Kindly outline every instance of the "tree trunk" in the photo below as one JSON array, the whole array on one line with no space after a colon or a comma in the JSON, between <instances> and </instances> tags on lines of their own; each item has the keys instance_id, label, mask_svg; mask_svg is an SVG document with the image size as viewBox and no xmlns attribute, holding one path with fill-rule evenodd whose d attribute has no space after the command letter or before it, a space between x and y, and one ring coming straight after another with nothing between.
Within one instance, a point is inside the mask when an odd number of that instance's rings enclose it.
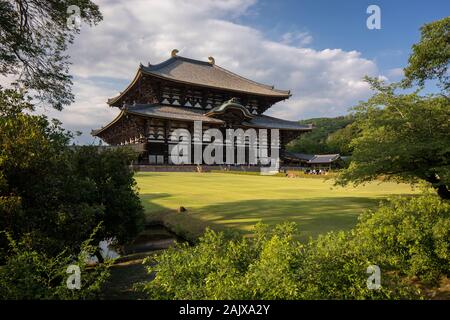
<instances>
[{"instance_id":1,"label":"tree trunk","mask_svg":"<svg viewBox=\"0 0 450 320\"><path fill-rule=\"evenodd\" d=\"M446 185L440 185L436 187L437 192L441 199L450 200L450 192Z\"/></svg>"},{"instance_id":2,"label":"tree trunk","mask_svg":"<svg viewBox=\"0 0 450 320\"><path fill-rule=\"evenodd\" d=\"M98 261L99 264L103 264L104 263L104 259L101 253L100 248L98 248L95 252L95 256L97 257Z\"/></svg>"},{"instance_id":3,"label":"tree trunk","mask_svg":"<svg viewBox=\"0 0 450 320\"><path fill-rule=\"evenodd\" d=\"M427 177L426 181L430 182L435 190L437 191L437 193L441 199L448 200L450 200L450 191L447 185L441 183L440 179L434 174L428 176Z\"/></svg>"}]
</instances>

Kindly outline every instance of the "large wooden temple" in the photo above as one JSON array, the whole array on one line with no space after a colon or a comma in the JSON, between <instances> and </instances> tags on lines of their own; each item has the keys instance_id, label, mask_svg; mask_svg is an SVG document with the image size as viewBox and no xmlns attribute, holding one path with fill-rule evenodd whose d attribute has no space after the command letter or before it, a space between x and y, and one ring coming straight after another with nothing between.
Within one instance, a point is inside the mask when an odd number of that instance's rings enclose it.
<instances>
[{"instance_id":1,"label":"large wooden temple","mask_svg":"<svg viewBox=\"0 0 450 320\"><path fill-rule=\"evenodd\" d=\"M228 128L279 129L279 146L281 161L283 161L284 148L287 143L301 134L312 130L310 126L301 125L297 122L284 120L264 115L264 112L276 103L290 97L290 91L281 90L245 78L216 65L214 60L211 56L208 62L195 60L177 55L178 51L175 49L168 60L158 64L145 66L141 64L133 80L124 91L117 96L108 100L109 105L120 109L119 115L107 125L91 133L112 146L130 145L140 153L139 160L140 164L171 164L169 146L174 143L171 138L175 129L182 128L193 132L194 121L202 121L203 131L214 127L224 132Z\"/></svg>"}]
</instances>

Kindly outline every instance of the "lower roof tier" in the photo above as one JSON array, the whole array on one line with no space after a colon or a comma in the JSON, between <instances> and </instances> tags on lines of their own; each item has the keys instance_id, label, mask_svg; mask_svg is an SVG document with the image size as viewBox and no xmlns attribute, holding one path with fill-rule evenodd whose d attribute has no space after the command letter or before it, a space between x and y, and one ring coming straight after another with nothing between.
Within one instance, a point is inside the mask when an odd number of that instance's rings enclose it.
<instances>
[{"instance_id":1,"label":"lower roof tier","mask_svg":"<svg viewBox=\"0 0 450 320\"><path fill-rule=\"evenodd\" d=\"M93 136L98 136L128 115L133 115L145 118L154 118L192 122L197 121L201 121L205 123L219 125L227 125L227 119L221 119L221 114L227 114L227 107L234 110L239 109L239 105L231 102L216 113L199 109L183 107L163 105L159 104L144 104L128 105L123 108L118 116L114 120L104 127L100 129L91 131ZM243 117L240 125L244 127L260 128L265 129L274 129L294 131L312 131L312 125L302 125L295 121L290 121L264 115L252 115L249 117L247 113L243 108L241 110L245 117Z\"/></svg>"}]
</instances>

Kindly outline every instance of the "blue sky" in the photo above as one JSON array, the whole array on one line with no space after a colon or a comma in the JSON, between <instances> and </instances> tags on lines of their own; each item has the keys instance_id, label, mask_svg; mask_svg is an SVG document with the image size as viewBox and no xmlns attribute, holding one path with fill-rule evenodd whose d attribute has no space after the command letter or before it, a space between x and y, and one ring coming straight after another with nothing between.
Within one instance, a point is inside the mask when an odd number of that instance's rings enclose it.
<instances>
[{"instance_id":1,"label":"blue sky","mask_svg":"<svg viewBox=\"0 0 450 320\"><path fill-rule=\"evenodd\" d=\"M239 19L241 23L247 24L261 30L275 40L279 39L282 34L290 30L308 32L313 38L310 47L320 50L327 48L340 48L348 51L353 50L360 51L365 57L376 61L381 70L386 70L406 65L412 44L417 42L420 38L419 28L424 24L450 15L450 0L431 0L427 1L407 0L374 1L358 0L333 1L327 0L291 0L275 1L263 0L256 5L253 13ZM366 12L367 7L372 4L378 5L381 10L381 18L382 26L381 30L369 30L366 26L366 20L369 15Z\"/></svg>"},{"instance_id":2,"label":"blue sky","mask_svg":"<svg viewBox=\"0 0 450 320\"><path fill-rule=\"evenodd\" d=\"M281 1L255 0L96 0L99 6L105 19L97 26L92 28L84 26L69 51L73 64L71 69L74 79L75 102L61 113L46 109L49 115L61 119L66 128L83 132L83 136L78 139L78 143L92 143L90 131L105 125L118 114L119 109L107 107L106 101L123 90L132 79L140 63L159 63L169 58L173 48L179 49L179 55L206 61L208 56L214 56L217 65L251 79L283 89L292 90L292 98L274 105L266 114L290 120L296 120L314 117L332 117L346 114L351 107L373 94L363 79L365 75L382 78L389 82L400 80L413 44L419 40L419 27L425 23L441 19L450 13L450 1L437 0L421 1L407 1L403 0L381 1L350 0L340 1L325 0ZM366 27L367 7L373 3L381 8L381 30L370 30Z\"/></svg>"}]
</instances>

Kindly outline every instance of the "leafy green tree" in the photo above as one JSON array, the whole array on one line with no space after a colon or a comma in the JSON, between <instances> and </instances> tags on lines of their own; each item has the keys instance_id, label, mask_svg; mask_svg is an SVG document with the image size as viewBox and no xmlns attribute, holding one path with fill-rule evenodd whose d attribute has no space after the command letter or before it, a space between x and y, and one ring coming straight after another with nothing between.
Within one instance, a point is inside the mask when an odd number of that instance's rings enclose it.
<instances>
[{"instance_id":1,"label":"leafy green tree","mask_svg":"<svg viewBox=\"0 0 450 320\"><path fill-rule=\"evenodd\" d=\"M97 24L102 18L97 5L88 0L0 0L0 74L17 77L17 82L21 87L34 90L36 97L58 109L72 102L74 97L71 91L71 77L68 72L69 64L69 57L64 53L68 45L73 42L75 36L80 30L69 27L67 21L71 12L67 13L70 5L77 5L80 9L80 19L90 25Z\"/></svg>"},{"instance_id":2,"label":"leafy green tree","mask_svg":"<svg viewBox=\"0 0 450 320\"><path fill-rule=\"evenodd\" d=\"M23 111L33 111L33 106L24 100L22 94L12 90L0 91L0 175L2 179L0 194L2 202L0 206L1 220L0 230L6 230L16 239L20 239L23 234L32 233L36 248L46 248L49 252L58 252L69 243L76 245L81 243L79 236L84 240L86 232L90 233L96 224L94 219L96 211L103 211L99 205L91 206L81 201L83 192L89 193L95 187L87 181L75 180L73 176L69 171L69 158L65 148L71 136L61 128L57 122L50 122L45 116L35 116ZM3 248L8 244L3 243Z\"/></svg>"},{"instance_id":3,"label":"leafy green tree","mask_svg":"<svg viewBox=\"0 0 450 320\"><path fill-rule=\"evenodd\" d=\"M53 256L66 249L76 253L98 223L103 222L103 228L96 233L98 240L108 237L115 237L120 244L129 240L139 232L143 222L143 210L137 194L132 172L129 167L130 160L134 155L124 150L115 150L100 152L94 147L87 147L71 149L67 146L72 135L60 127L59 122L51 122L44 116L38 116L25 112L33 109L32 105L24 100L22 94L12 90L0 91L0 229L9 232L14 239L19 240L26 234L30 235L32 248ZM0 247L4 250L8 245L3 238Z\"/></svg>"},{"instance_id":4,"label":"leafy green tree","mask_svg":"<svg viewBox=\"0 0 450 320\"><path fill-rule=\"evenodd\" d=\"M405 85L410 86L415 83L423 86L426 80L437 79L444 92L450 90L450 78L448 72L448 67L450 59L450 16L442 19L425 25L421 27L421 38L419 42L412 47L412 53L409 58L408 65L405 69Z\"/></svg>"},{"instance_id":5,"label":"leafy green tree","mask_svg":"<svg viewBox=\"0 0 450 320\"><path fill-rule=\"evenodd\" d=\"M392 179L414 183L421 179L429 182L443 199L450 199L450 129L449 125L450 113L450 100L446 93L449 88L448 66L450 59L450 17L424 25L421 29L421 40L413 46L413 51L409 59L409 63L405 70L405 77L401 87L399 84L385 85L379 80L366 78L376 92L367 102L360 103L355 109L357 117L356 125L360 131L358 135L349 145L353 148L352 163L338 178L337 183L342 184L353 182L357 184L372 180L380 176ZM423 86L426 80L437 79L444 90L441 95L420 96L418 92L398 94L396 90L417 84Z\"/></svg>"},{"instance_id":6,"label":"leafy green tree","mask_svg":"<svg viewBox=\"0 0 450 320\"><path fill-rule=\"evenodd\" d=\"M362 102L355 108L358 127L361 133L350 143L353 150L351 165L338 176L337 184L360 184L383 176L387 179L415 183L421 179L430 183L437 191L441 198L450 199L450 129L449 125L450 114L449 101L443 96L421 96L416 92L408 94L395 94L398 85L385 85L377 79L367 79L377 93L366 102Z\"/></svg>"},{"instance_id":7,"label":"leafy green tree","mask_svg":"<svg viewBox=\"0 0 450 320\"><path fill-rule=\"evenodd\" d=\"M103 212L101 216L97 217L96 223L103 222L104 226L104 230L99 232L98 239L113 238L120 244L126 243L134 239L137 234L141 231L144 225L144 213L141 201L138 195L136 182L134 179L134 173L129 166L132 161L136 159L136 155L132 150L124 148L101 150L94 146L79 146L71 154L71 156L74 173L81 179L90 181L95 185L95 189L89 195L89 199L94 203L102 204Z\"/></svg>"}]
</instances>

